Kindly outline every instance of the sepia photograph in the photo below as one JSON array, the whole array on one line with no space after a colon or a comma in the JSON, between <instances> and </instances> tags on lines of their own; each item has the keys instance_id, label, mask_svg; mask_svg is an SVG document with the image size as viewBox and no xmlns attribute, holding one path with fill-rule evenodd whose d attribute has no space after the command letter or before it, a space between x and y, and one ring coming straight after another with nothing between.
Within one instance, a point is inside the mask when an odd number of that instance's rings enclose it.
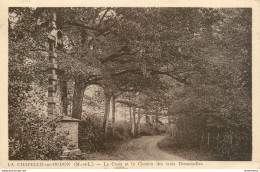
<instances>
[{"instance_id":1,"label":"sepia photograph","mask_svg":"<svg viewBox=\"0 0 260 172\"><path fill-rule=\"evenodd\" d=\"M149 161L211 161L252 161L252 8L160 7L39 7L8 7L8 149L8 160L102 160L147 161L149 166Z\"/></svg>"}]
</instances>

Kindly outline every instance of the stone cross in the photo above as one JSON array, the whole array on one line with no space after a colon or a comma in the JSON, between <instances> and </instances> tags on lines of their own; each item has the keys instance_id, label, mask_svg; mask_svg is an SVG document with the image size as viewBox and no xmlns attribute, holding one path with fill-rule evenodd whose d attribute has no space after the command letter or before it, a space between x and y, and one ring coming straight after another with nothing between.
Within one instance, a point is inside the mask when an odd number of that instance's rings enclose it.
<instances>
[{"instance_id":1,"label":"stone cross","mask_svg":"<svg viewBox=\"0 0 260 172\"><path fill-rule=\"evenodd\" d=\"M49 49L49 54L48 75L48 115L57 115L56 108L57 99L56 95L57 87L57 66L56 62L57 54L55 51L57 49L61 49L63 46L62 33L61 31L57 29L56 23L57 17L56 18L56 13L51 13L50 16L49 28L50 30L48 37ZM57 134L58 133L66 133L68 141L67 145L63 145L63 152L61 158L63 159L67 159L75 156L77 157L82 155L81 151L78 148L78 127L80 120L65 116L62 116L56 129Z\"/></svg>"}]
</instances>

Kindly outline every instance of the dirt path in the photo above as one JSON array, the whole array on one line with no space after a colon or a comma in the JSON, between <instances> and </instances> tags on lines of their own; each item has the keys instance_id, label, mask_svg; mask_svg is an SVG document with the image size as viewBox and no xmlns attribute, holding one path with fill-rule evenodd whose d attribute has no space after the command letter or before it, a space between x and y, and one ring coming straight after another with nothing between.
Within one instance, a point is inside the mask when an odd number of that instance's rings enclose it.
<instances>
[{"instance_id":1,"label":"dirt path","mask_svg":"<svg viewBox=\"0 0 260 172\"><path fill-rule=\"evenodd\" d=\"M177 156L169 153L161 149L157 146L157 143L161 141L165 136L142 136L141 138L133 139L129 141L120 144L115 150L104 153L99 152L93 153L87 153L85 154L83 159L90 160L154 160L154 161L158 160L179 161L185 161L186 159Z\"/></svg>"},{"instance_id":2,"label":"dirt path","mask_svg":"<svg viewBox=\"0 0 260 172\"><path fill-rule=\"evenodd\" d=\"M168 153L168 152L165 151L160 149L157 145L157 143L161 141L165 136L142 136L141 138L135 139L132 140L123 144L119 147L119 151L122 153L125 160L170 160L183 161L186 160L182 158Z\"/></svg>"}]
</instances>

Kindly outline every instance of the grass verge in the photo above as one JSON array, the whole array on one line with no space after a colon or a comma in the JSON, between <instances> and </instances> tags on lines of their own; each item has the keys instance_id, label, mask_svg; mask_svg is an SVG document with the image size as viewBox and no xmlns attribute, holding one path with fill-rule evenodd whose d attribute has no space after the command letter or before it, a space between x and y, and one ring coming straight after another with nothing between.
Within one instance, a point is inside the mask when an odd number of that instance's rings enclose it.
<instances>
[{"instance_id":1,"label":"grass verge","mask_svg":"<svg viewBox=\"0 0 260 172\"><path fill-rule=\"evenodd\" d=\"M167 152L183 158L188 160L203 161L212 161L214 160L213 156L209 153L200 152L198 149L194 148L183 147L179 145L177 145L173 137L165 137L163 140L158 143L158 147L163 150L167 151Z\"/></svg>"}]
</instances>

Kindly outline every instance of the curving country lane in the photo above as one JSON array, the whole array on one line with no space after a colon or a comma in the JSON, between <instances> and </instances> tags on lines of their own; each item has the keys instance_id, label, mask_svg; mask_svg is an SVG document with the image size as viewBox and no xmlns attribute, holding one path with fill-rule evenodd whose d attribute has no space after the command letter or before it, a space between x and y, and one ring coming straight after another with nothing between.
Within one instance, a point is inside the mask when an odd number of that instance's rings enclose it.
<instances>
[{"instance_id":1,"label":"curving country lane","mask_svg":"<svg viewBox=\"0 0 260 172\"><path fill-rule=\"evenodd\" d=\"M184 161L187 159L185 159L169 153L165 151L160 149L157 145L157 143L161 141L165 136L143 136L140 138L134 139L121 145L120 144L119 151L122 152L125 156L125 160L165 160L180 161Z\"/></svg>"}]
</instances>

